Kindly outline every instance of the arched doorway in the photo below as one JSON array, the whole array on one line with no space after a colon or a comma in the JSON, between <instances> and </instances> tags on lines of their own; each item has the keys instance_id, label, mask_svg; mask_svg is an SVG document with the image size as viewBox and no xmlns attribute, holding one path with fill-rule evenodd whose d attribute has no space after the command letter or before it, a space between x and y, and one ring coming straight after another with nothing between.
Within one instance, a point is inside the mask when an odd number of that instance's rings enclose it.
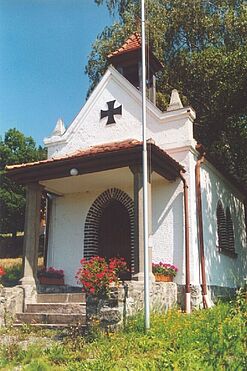
<instances>
[{"instance_id":1,"label":"arched doorway","mask_svg":"<svg viewBox=\"0 0 247 371\"><path fill-rule=\"evenodd\" d=\"M117 200L111 199L103 210L99 223L99 255L104 257L108 260L113 257L124 257L127 263L130 270L131 265L131 228L130 219L128 211L122 203Z\"/></svg>"},{"instance_id":2,"label":"arched doorway","mask_svg":"<svg viewBox=\"0 0 247 371\"><path fill-rule=\"evenodd\" d=\"M120 256L125 258L130 268L131 273L135 272L134 239L134 205L133 201L128 194L117 188L110 188L99 195L92 204L87 214L84 229L84 256L87 260L94 256L100 255L108 258L116 256Z\"/></svg>"}]
</instances>

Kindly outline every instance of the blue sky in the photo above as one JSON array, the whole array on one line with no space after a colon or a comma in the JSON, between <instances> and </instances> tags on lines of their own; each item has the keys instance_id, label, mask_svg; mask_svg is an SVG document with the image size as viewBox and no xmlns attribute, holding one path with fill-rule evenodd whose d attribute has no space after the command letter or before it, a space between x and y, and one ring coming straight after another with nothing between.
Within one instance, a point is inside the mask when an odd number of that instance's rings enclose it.
<instances>
[{"instance_id":1,"label":"blue sky","mask_svg":"<svg viewBox=\"0 0 247 371\"><path fill-rule=\"evenodd\" d=\"M93 0L0 0L0 134L2 138L7 130L14 127L21 131L27 136L31 135L35 140L37 144L43 144L43 138L51 133L59 117L63 118L67 127L83 105L88 87L88 78L84 73L84 69L87 62L87 57L91 49L91 45L106 25L112 24L114 20L109 16L106 8L97 6Z\"/></svg>"}]
</instances>

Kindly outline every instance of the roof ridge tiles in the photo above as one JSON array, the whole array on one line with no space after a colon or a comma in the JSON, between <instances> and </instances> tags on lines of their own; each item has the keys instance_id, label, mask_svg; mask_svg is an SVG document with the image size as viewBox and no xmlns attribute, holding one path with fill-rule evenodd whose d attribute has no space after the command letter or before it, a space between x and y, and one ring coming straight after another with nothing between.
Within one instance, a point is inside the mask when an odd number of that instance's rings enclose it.
<instances>
[{"instance_id":1,"label":"roof ridge tiles","mask_svg":"<svg viewBox=\"0 0 247 371\"><path fill-rule=\"evenodd\" d=\"M102 149L103 150L106 151L106 149L111 150L116 150L127 147L127 145L134 145L141 144L141 142L135 139L128 139L126 140L99 144L94 146L92 146L78 150L75 151L75 152L58 157L53 157L43 160L26 163L9 165L6 166L6 170L10 170L37 165L40 164L50 163L55 161L64 160L72 158L78 157L84 154L89 155L95 152L96 153L100 153Z\"/></svg>"},{"instance_id":2,"label":"roof ridge tiles","mask_svg":"<svg viewBox=\"0 0 247 371\"><path fill-rule=\"evenodd\" d=\"M140 33L136 32L133 33L133 34L126 39L122 46L121 46L116 50L110 53L107 57L110 58L115 56L118 55L133 51L137 49L141 48L141 37Z\"/></svg>"}]
</instances>

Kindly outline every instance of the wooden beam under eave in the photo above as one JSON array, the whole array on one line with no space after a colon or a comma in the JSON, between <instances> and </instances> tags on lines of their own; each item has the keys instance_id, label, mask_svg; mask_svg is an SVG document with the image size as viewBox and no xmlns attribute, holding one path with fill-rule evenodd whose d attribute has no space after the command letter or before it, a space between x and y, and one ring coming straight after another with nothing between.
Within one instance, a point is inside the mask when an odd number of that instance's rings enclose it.
<instances>
[{"instance_id":1,"label":"wooden beam under eave","mask_svg":"<svg viewBox=\"0 0 247 371\"><path fill-rule=\"evenodd\" d=\"M155 155L153 155L152 158L152 169L157 173L164 178L169 181L175 181L179 176L179 170L175 169L171 165L171 164L166 163L163 159L163 161L158 157Z\"/></svg>"}]
</instances>

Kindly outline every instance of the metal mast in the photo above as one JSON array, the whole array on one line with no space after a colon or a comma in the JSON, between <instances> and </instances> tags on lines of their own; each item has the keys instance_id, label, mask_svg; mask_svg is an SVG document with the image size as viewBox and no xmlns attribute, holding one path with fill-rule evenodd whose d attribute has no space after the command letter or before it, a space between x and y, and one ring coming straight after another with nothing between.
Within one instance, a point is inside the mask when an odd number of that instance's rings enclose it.
<instances>
[{"instance_id":1,"label":"metal mast","mask_svg":"<svg viewBox=\"0 0 247 371\"><path fill-rule=\"evenodd\" d=\"M148 197L147 184L148 180L147 157L147 150L146 127L146 56L145 33L145 6L144 1L146 0L141 0L141 29L142 51L142 129L143 151L143 216L144 238L144 304L145 326L146 330L150 328L150 304L149 281L149 268L148 245L148 235L149 237L148 228Z\"/></svg>"}]
</instances>

